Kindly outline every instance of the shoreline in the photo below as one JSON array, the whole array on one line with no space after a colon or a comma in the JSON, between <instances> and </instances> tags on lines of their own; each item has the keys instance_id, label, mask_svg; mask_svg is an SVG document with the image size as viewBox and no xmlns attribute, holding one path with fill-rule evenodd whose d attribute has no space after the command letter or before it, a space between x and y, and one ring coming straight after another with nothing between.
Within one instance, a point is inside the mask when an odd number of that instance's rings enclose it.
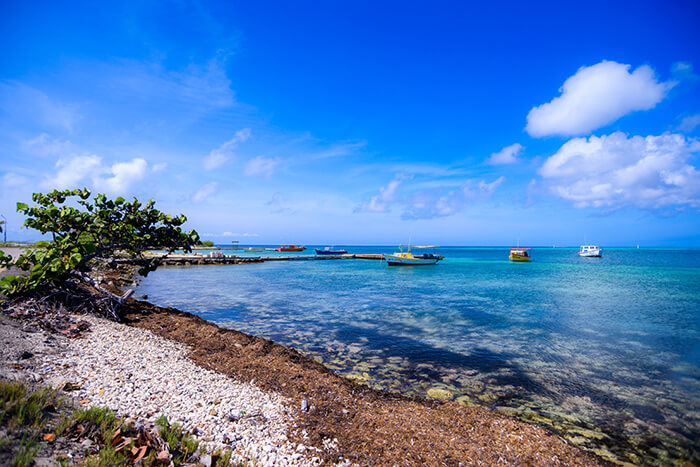
<instances>
[{"instance_id":1,"label":"shoreline","mask_svg":"<svg viewBox=\"0 0 700 467\"><path fill-rule=\"evenodd\" d=\"M252 382L263 390L277 393L290 400L296 417L297 429L289 433L290 439L320 449L321 460L326 463L337 463L345 460L362 465L375 462L441 465L456 465L460 462L511 463L586 465L602 465L606 462L568 443L562 438L545 429L481 407L465 406L452 401L440 401L407 396L373 389L337 375L319 363L294 350L265 339L234 330L222 328L199 317L176 309L158 307L147 302L131 300L125 306L125 323L190 347L189 357L200 366L226 375L238 381ZM331 452L322 448L335 439L338 450Z\"/></svg>"},{"instance_id":2,"label":"shoreline","mask_svg":"<svg viewBox=\"0 0 700 467\"><path fill-rule=\"evenodd\" d=\"M253 385L284 400L290 423L285 435L294 446L302 445L324 464L351 464L458 465L462 463L487 463L573 465L607 465L606 461L569 443L551 431L483 407L461 405L455 402L412 397L370 388L338 375L319 363L295 350L262 338L231 329L222 328L195 315L171 308L164 308L131 298L123 305L124 322L108 324L116 328L115 334L130 334L131 330L150 333L187 349L186 357L199 367L225 376L239 383ZM108 276L108 285L115 290L134 285L133 268L123 267ZM134 407L145 401L133 400L122 407L120 415L135 416L125 407ZM274 461L264 465L297 465ZM131 373L143 372L143 368L136 368ZM102 386L107 386L110 381L102 381Z\"/></svg>"}]
</instances>

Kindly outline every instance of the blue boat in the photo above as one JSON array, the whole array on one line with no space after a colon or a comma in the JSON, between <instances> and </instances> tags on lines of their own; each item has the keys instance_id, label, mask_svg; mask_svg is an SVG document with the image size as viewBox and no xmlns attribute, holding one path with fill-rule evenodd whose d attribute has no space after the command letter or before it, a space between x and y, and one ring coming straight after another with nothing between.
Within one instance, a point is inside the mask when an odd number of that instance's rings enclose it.
<instances>
[{"instance_id":1,"label":"blue boat","mask_svg":"<svg viewBox=\"0 0 700 467\"><path fill-rule=\"evenodd\" d=\"M326 247L323 249L315 249L316 254L319 255L338 255L347 254L347 250L343 249L332 249L332 247Z\"/></svg>"}]
</instances>

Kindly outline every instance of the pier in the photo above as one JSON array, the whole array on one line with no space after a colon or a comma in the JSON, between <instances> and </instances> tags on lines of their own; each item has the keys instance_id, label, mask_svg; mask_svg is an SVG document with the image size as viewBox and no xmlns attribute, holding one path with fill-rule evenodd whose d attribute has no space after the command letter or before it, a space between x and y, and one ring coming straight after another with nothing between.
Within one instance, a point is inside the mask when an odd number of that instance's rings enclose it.
<instances>
[{"instance_id":1,"label":"pier","mask_svg":"<svg viewBox=\"0 0 700 467\"><path fill-rule=\"evenodd\" d=\"M226 255L222 253L215 252L208 255L204 255L196 253L190 254L170 254L161 258L159 264L164 266L173 265L185 266L204 265L229 265L253 263L258 263L270 261L310 261L331 260L352 259L375 260L382 260L382 254L354 254L332 255L290 255L268 256L246 256ZM139 263L144 260L120 260L119 262Z\"/></svg>"}]
</instances>

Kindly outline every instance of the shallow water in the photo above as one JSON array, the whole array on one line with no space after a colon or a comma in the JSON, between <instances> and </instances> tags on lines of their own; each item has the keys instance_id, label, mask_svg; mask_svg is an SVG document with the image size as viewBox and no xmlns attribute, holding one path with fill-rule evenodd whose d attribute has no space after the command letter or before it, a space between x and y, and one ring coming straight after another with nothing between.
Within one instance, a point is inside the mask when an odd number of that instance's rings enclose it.
<instances>
[{"instance_id":1,"label":"shallow water","mask_svg":"<svg viewBox=\"0 0 700 467\"><path fill-rule=\"evenodd\" d=\"M440 248L446 260L435 266L388 268L384 262L365 260L271 262L238 266L163 267L144 280L136 293L148 295L151 302L192 312L218 324L259 335L296 348L342 374L369 385L410 394L441 394L468 404L480 404L552 428L573 443L611 460L641 463L665 463L678 459L700 462L700 250L658 249L605 249L603 258L579 258L575 249L534 249L532 263L508 263L505 248ZM346 247L351 252L392 252L394 248Z\"/></svg>"}]
</instances>

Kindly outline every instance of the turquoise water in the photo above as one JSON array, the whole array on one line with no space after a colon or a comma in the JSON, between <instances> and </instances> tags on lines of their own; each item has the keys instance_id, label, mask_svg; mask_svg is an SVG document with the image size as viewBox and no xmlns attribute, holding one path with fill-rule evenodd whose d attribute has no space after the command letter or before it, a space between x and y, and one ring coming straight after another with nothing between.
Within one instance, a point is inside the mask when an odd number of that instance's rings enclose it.
<instances>
[{"instance_id":1,"label":"turquoise water","mask_svg":"<svg viewBox=\"0 0 700 467\"><path fill-rule=\"evenodd\" d=\"M576 249L534 249L532 263L509 263L506 248L439 248L446 259L436 266L388 267L382 262L369 260L287 261L235 266L162 267L143 281L136 293L148 295L151 302L188 311L225 326L242 330L297 348L341 374L374 387L424 396L431 388L462 403L483 405L550 427L574 443L612 460L664 463L680 458L699 463L700 415L700 250L658 249L605 249L603 258L579 258ZM393 252L393 247L345 247L351 252Z\"/></svg>"}]
</instances>

